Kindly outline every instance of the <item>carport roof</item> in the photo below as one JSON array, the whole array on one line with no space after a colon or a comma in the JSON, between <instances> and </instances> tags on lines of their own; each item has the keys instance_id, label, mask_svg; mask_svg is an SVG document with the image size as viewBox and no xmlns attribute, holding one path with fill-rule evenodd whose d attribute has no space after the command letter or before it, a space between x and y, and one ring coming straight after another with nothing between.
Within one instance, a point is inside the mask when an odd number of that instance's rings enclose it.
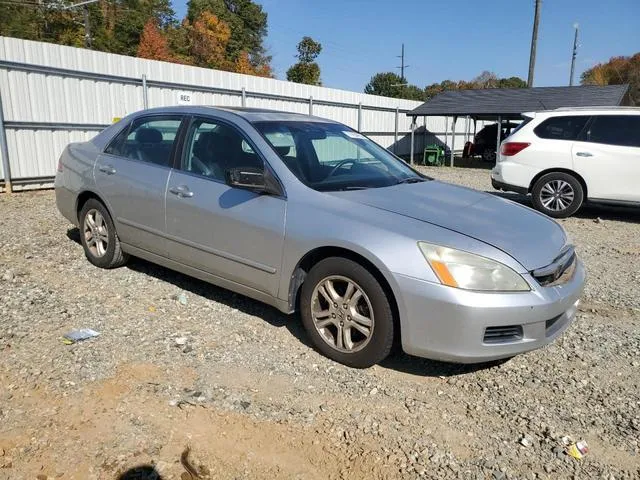
<instances>
[{"instance_id":1,"label":"carport roof","mask_svg":"<svg viewBox=\"0 0 640 480\"><path fill-rule=\"evenodd\" d=\"M629 85L595 86L591 85L564 87L542 87L511 89L494 89L454 90L442 92L407 114L409 116L469 116L479 119L491 119L500 116L504 118L520 118L521 113L531 111L549 110L563 107L618 106L623 104Z\"/></svg>"}]
</instances>

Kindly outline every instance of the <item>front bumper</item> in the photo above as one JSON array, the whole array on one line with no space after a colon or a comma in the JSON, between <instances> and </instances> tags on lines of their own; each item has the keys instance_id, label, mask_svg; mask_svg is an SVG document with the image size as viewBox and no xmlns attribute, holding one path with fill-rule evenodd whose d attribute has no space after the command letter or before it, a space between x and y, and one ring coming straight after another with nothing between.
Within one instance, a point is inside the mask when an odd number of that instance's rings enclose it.
<instances>
[{"instance_id":1,"label":"front bumper","mask_svg":"<svg viewBox=\"0 0 640 480\"><path fill-rule=\"evenodd\" d=\"M403 310L401 314L402 344L404 352L418 356L438 360L462 363L476 363L506 358L542 347L561 335L575 319L578 302L584 286L586 276L583 264L578 259L573 277L564 285L548 287L537 286L530 292L496 293L484 293L461 290L398 274L394 275L401 291ZM520 331L520 336L492 337L489 342L487 331ZM532 286L537 284L532 278L526 278ZM515 330L505 329L512 326Z\"/></svg>"}]
</instances>

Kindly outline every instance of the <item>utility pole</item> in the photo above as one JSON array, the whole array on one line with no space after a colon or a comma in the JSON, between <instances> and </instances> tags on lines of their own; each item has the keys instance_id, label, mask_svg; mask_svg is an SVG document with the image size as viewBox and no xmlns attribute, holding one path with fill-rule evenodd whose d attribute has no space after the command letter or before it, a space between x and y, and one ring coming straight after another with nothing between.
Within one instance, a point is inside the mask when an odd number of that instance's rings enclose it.
<instances>
[{"instance_id":1,"label":"utility pole","mask_svg":"<svg viewBox=\"0 0 640 480\"><path fill-rule=\"evenodd\" d=\"M575 31L573 47L570 73L569 86L573 86L574 77L575 63L577 55L578 41L578 31L579 27L578 22L574 24Z\"/></svg>"},{"instance_id":2,"label":"utility pole","mask_svg":"<svg viewBox=\"0 0 640 480\"><path fill-rule=\"evenodd\" d=\"M404 84L405 82L404 70L409 67L409 65L405 65L404 61L405 57L404 46L404 42L402 45L401 55L397 57L402 59L401 60L401 66L397 67L401 70L401 83Z\"/></svg>"},{"instance_id":3,"label":"utility pole","mask_svg":"<svg viewBox=\"0 0 640 480\"><path fill-rule=\"evenodd\" d=\"M92 42L91 33L89 12L88 5L96 2L99 0L88 0L61 8L62 10L66 10L82 6L83 8L84 19L85 39L85 48L91 48Z\"/></svg>"},{"instance_id":4,"label":"utility pole","mask_svg":"<svg viewBox=\"0 0 640 480\"><path fill-rule=\"evenodd\" d=\"M527 86L532 88L534 79L534 72L536 57L536 53L538 30L540 12L542 0L536 0L535 5L535 12L533 28L531 46L529 67L528 76Z\"/></svg>"},{"instance_id":5,"label":"utility pole","mask_svg":"<svg viewBox=\"0 0 640 480\"><path fill-rule=\"evenodd\" d=\"M88 5L84 5L83 7L84 13L84 18L85 40L85 48L91 48L92 45L91 32L89 16L89 12Z\"/></svg>"}]
</instances>

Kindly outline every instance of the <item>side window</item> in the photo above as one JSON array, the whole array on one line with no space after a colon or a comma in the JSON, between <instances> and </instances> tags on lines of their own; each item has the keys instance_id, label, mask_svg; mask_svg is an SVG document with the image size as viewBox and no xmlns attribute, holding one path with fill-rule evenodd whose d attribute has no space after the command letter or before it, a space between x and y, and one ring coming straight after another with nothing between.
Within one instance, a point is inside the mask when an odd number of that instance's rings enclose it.
<instances>
[{"instance_id":1,"label":"side window","mask_svg":"<svg viewBox=\"0 0 640 480\"><path fill-rule=\"evenodd\" d=\"M223 123L219 123L213 120L203 119L196 119L192 124L188 135L181 166L182 170L218 180L224 181L226 169L244 167L263 168L263 162L250 145L237 130Z\"/></svg>"},{"instance_id":2,"label":"side window","mask_svg":"<svg viewBox=\"0 0 640 480\"><path fill-rule=\"evenodd\" d=\"M104 152L162 166L170 166L170 160L173 147L182 118L178 116L155 116L153 117L144 117L135 121L130 127L117 135Z\"/></svg>"},{"instance_id":3,"label":"side window","mask_svg":"<svg viewBox=\"0 0 640 480\"><path fill-rule=\"evenodd\" d=\"M545 139L570 140L576 140L590 117L588 116L559 116L557 117L552 117L544 121L534 129L534 133L539 137Z\"/></svg>"},{"instance_id":4,"label":"side window","mask_svg":"<svg viewBox=\"0 0 640 480\"><path fill-rule=\"evenodd\" d=\"M636 115L602 115L600 116L595 116L587 134L586 140L589 142L623 146L640 147L640 116Z\"/></svg>"}]
</instances>

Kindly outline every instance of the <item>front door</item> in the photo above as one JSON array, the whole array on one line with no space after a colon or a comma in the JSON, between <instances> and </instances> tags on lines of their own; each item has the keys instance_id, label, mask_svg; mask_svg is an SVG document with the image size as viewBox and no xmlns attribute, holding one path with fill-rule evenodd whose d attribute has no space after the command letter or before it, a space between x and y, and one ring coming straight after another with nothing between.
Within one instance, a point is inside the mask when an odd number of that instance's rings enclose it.
<instances>
[{"instance_id":1,"label":"front door","mask_svg":"<svg viewBox=\"0 0 640 480\"><path fill-rule=\"evenodd\" d=\"M572 153L575 171L583 177L587 185L588 198L640 202L640 115L596 115L588 126L583 138L573 144Z\"/></svg>"},{"instance_id":2,"label":"front door","mask_svg":"<svg viewBox=\"0 0 640 480\"><path fill-rule=\"evenodd\" d=\"M94 169L94 173L98 189L107 203L115 223L121 242L161 255L166 255L164 197L171 166L174 143L183 116L169 115L141 117L135 120L117 136L99 157Z\"/></svg>"},{"instance_id":3,"label":"front door","mask_svg":"<svg viewBox=\"0 0 640 480\"><path fill-rule=\"evenodd\" d=\"M278 292L279 277L282 257L286 203L285 198L260 194L247 190L229 187L225 182L225 170L234 167L265 167L263 160L235 126L210 118L195 118L188 129L179 168L170 173L166 198L166 211L169 257L179 262L242 285L276 296Z\"/></svg>"}]
</instances>

